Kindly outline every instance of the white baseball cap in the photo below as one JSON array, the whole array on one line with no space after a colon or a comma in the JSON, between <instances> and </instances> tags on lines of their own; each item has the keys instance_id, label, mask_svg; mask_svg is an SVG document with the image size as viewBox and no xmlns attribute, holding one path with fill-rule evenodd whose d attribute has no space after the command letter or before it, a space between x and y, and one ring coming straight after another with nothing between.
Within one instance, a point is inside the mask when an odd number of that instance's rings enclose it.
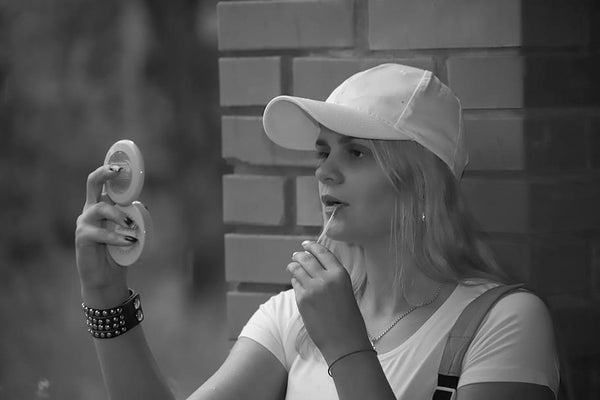
<instances>
[{"instance_id":1,"label":"white baseball cap","mask_svg":"<svg viewBox=\"0 0 600 400\"><path fill-rule=\"evenodd\" d=\"M432 152L447 164L458 180L461 176L468 161L463 132L462 115L460 102L450 89L429 71L403 65L390 63L380 65L353 75L340 84L324 102L293 96L278 96L270 101L264 110L263 125L267 136L275 143L286 148L300 150L314 150L316 140L322 125L339 134L365 139L414 140Z\"/></svg>"}]
</instances>

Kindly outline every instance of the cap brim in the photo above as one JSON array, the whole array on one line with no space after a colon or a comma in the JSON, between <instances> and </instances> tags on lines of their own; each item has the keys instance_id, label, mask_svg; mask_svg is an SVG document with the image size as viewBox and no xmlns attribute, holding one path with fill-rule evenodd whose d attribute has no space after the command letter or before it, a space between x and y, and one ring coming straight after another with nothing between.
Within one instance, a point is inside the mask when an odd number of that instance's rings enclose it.
<instances>
[{"instance_id":1,"label":"cap brim","mask_svg":"<svg viewBox=\"0 0 600 400\"><path fill-rule=\"evenodd\" d=\"M407 133L403 133L389 125L367 114L346 106L293 96L278 96L270 101L266 107L263 116L263 126L268 137L275 143L286 148L298 150L313 150L322 125L335 132L348 136L367 139L408 140L416 140Z\"/></svg>"}]
</instances>

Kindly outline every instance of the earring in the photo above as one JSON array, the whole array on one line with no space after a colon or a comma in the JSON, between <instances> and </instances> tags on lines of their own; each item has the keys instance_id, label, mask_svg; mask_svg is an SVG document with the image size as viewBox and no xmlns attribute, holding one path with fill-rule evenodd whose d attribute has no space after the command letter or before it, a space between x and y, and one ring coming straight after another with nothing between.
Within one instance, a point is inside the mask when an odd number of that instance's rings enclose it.
<instances>
[{"instance_id":1,"label":"earring","mask_svg":"<svg viewBox=\"0 0 600 400\"><path fill-rule=\"evenodd\" d=\"M421 217L422 221L423 221L427 220L426 219L425 213L423 211L422 215L422 219Z\"/></svg>"}]
</instances>

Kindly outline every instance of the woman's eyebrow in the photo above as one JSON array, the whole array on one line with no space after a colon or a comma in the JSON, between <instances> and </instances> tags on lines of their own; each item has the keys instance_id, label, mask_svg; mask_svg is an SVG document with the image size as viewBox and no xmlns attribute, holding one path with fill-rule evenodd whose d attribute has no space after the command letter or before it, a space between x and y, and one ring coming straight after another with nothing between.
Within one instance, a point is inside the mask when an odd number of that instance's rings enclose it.
<instances>
[{"instance_id":1,"label":"woman's eyebrow","mask_svg":"<svg viewBox=\"0 0 600 400\"><path fill-rule=\"evenodd\" d=\"M340 144L344 144L355 141L356 138L348 136L341 136L341 137L337 139L337 143ZM315 143L315 146L329 146L329 143L324 139L317 139Z\"/></svg>"}]
</instances>

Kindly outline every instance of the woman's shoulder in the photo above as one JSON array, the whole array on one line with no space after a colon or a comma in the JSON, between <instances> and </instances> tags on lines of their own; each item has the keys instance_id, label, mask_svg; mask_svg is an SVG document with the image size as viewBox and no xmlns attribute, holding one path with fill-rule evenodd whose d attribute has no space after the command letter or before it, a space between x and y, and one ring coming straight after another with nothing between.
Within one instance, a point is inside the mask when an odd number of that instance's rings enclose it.
<instances>
[{"instance_id":1,"label":"woman's shoulder","mask_svg":"<svg viewBox=\"0 0 600 400\"><path fill-rule=\"evenodd\" d=\"M536 347L552 354L555 345L552 319L548 308L542 299L533 292L526 290L516 290L505 295L496 302L482 320L473 341L472 350L485 347L503 347L510 343L510 348L519 349L525 344L531 348ZM488 282L477 285L460 285L458 289L464 292L463 295L474 300L480 295L492 288L500 285L499 283ZM535 341L536 345L532 346Z\"/></svg>"},{"instance_id":2,"label":"woman's shoulder","mask_svg":"<svg viewBox=\"0 0 600 400\"><path fill-rule=\"evenodd\" d=\"M288 290L284 290L272 295L267 302L268 304L269 302L279 306L295 308L294 307L296 304L295 298L295 294L293 288Z\"/></svg>"},{"instance_id":3,"label":"woman's shoulder","mask_svg":"<svg viewBox=\"0 0 600 400\"><path fill-rule=\"evenodd\" d=\"M296 302L295 294L293 289L285 290L273 295L259 307L259 311L273 318L283 322L295 319L299 314Z\"/></svg>"},{"instance_id":4,"label":"woman's shoulder","mask_svg":"<svg viewBox=\"0 0 600 400\"><path fill-rule=\"evenodd\" d=\"M510 321L526 329L552 329L552 323L549 310L543 300L533 292L529 291L517 291L508 294L500 299L489 312L488 321L492 322L495 321L500 324Z\"/></svg>"},{"instance_id":5,"label":"woman's shoulder","mask_svg":"<svg viewBox=\"0 0 600 400\"><path fill-rule=\"evenodd\" d=\"M516 291L508 294L500 299L491 309L481 323L465 356L463 364L463 376L461 376L461 385L487 381L528 382L548 386L556 391L558 384L558 362L552 321L549 310L542 299L530 291Z\"/></svg>"},{"instance_id":6,"label":"woman's shoulder","mask_svg":"<svg viewBox=\"0 0 600 400\"><path fill-rule=\"evenodd\" d=\"M510 292L501 297L491 308L484 322L490 321L502 321L506 322L506 318L515 319L522 323L539 322L541 318L546 323L550 321L549 312L544 302L541 298L531 291L526 289L518 289ZM458 301L462 301L465 305L473 301L488 290L502 285L501 283L488 281L466 281L458 284L456 290L456 297Z\"/></svg>"},{"instance_id":7,"label":"woman's shoulder","mask_svg":"<svg viewBox=\"0 0 600 400\"><path fill-rule=\"evenodd\" d=\"M499 299L490 310L490 314L510 314L508 315L527 317L531 314L548 313L547 307L541 298L531 291L523 288L509 292ZM460 297L469 301L474 300L487 291L495 287L504 285L498 282L486 281L466 281L457 285L457 291Z\"/></svg>"}]
</instances>

